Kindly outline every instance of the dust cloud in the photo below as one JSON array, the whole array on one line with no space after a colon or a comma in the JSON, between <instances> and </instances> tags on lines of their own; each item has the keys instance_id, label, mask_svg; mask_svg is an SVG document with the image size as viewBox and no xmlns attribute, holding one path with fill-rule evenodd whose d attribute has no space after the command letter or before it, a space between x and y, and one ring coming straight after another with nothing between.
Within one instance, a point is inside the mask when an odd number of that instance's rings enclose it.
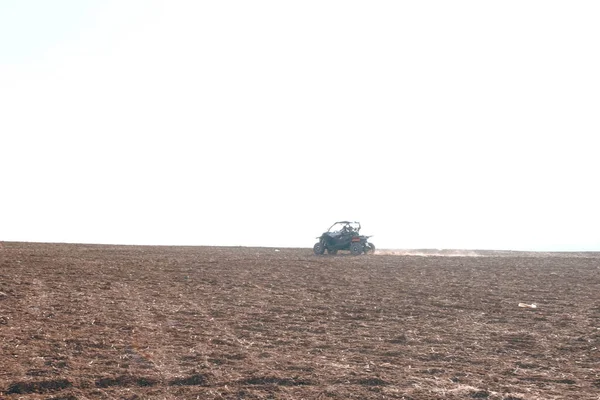
<instances>
[{"instance_id":1,"label":"dust cloud","mask_svg":"<svg viewBox=\"0 0 600 400\"><path fill-rule=\"evenodd\" d=\"M469 250L434 250L436 249L428 250L389 250L385 249L383 250L376 250L374 255L388 255L411 256L425 256L423 257L432 256L459 257L479 257L484 256L475 251Z\"/></svg>"}]
</instances>

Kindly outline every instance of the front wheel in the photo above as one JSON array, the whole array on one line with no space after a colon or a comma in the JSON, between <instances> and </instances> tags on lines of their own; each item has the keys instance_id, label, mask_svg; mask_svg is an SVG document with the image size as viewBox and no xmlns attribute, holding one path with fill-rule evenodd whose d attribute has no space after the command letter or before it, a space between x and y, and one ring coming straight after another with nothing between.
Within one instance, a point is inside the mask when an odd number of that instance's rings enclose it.
<instances>
[{"instance_id":1,"label":"front wheel","mask_svg":"<svg viewBox=\"0 0 600 400\"><path fill-rule=\"evenodd\" d=\"M324 247L322 242L318 242L314 245L313 250L315 255L323 255L325 251L325 247Z\"/></svg>"},{"instance_id":2,"label":"front wheel","mask_svg":"<svg viewBox=\"0 0 600 400\"><path fill-rule=\"evenodd\" d=\"M367 243L365 246L365 254L374 254L375 252L375 245L371 243Z\"/></svg>"},{"instance_id":3,"label":"front wheel","mask_svg":"<svg viewBox=\"0 0 600 400\"><path fill-rule=\"evenodd\" d=\"M351 253L354 255L358 255L362 254L363 250L363 246L362 244L357 242L358 243L353 243L350 248Z\"/></svg>"}]
</instances>

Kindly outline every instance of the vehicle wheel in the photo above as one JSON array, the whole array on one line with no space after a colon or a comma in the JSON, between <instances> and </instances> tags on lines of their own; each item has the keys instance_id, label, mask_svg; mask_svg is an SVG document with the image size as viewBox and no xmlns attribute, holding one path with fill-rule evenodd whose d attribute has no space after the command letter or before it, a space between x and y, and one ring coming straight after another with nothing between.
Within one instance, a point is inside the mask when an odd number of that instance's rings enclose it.
<instances>
[{"instance_id":1,"label":"vehicle wheel","mask_svg":"<svg viewBox=\"0 0 600 400\"><path fill-rule=\"evenodd\" d=\"M358 255L362 254L363 250L363 245L360 243L353 243L350 248L352 254L354 255Z\"/></svg>"},{"instance_id":2,"label":"vehicle wheel","mask_svg":"<svg viewBox=\"0 0 600 400\"><path fill-rule=\"evenodd\" d=\"M325 250L325 248L321 242L318 242L314 245L313 250L316 255L323 255Z\"/></svg>"},{"instance_id":3,"label":"vehicle wheel","mask_svg":"<svg viewBox=\"0 0 600 400\"><path fill-rule=\"evenodd\" d=\"M375 252L375 245L371 243L367 243L365 247L365 253L368 254L374 254Z\"/></svg>"},{"instance_id":4,"label":"vehicle wheel","mask_svg":"<svg viewBox=\"0 0 600 400\"><path fill-rule=\"evenodd\" d=\"M338 250L336 249L330 249L328 248L327 250L328 254L332 255L336 255L338 252Z\"/></svg>"}]
</instances>

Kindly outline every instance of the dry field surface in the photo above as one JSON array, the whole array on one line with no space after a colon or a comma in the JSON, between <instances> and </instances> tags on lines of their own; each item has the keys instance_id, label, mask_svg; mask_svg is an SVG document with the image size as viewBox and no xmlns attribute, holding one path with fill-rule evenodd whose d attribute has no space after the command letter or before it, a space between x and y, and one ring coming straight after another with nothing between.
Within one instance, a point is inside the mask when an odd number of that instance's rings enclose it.
<instances>
[{"instance_id":1,"label":"dry field surface","mask_svg":"<svg viewBox=\"0 0 600 400\"><path fill-rule=\"evenodd\" d=\"M0 398L7 399L355 399L489 399L493 400L600 399L600 257L596 254L550 255L510 254L461 257L393 255L315 257L309 249L114 246L16 243L0 243ZM518 303L537 304L536 309L519 307Z\"/></svg>"}]
</instances>

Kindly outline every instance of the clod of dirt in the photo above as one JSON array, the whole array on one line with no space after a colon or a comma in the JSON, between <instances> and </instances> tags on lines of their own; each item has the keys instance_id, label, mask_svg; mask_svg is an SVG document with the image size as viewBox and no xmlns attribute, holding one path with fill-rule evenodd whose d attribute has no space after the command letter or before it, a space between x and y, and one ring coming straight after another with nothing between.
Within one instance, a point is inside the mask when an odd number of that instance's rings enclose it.
<instances>
[{"instance_id":1,"label":"clod of dirt","mask_svg":"<svg viewBox=\"0 0 600 400\"><path fill-rule=\"evenodd\" d=\"M432 374L430 375L441 374L445 372L445 370L443 369L433 368L429 368L427 369L419 372L421 372L425 374Z\"/></svg>"},{"instance_id":2,"label":"clod of dirt","mask_svg":"<svg viewBox=\"0 0 600 400\"><path fill-rule=\"evenodd\" d=\"M248 385L268 385L291 386L297 386L310 385L311 383L307 381L302 380L295 378L288 378L266 377L251 377L240 382L241 384Z\"/></svg>"},{"instance_id":3,"label":"clod of dirt","mask_svg":"<svg viewBox=\"0 0 600 400\"><path fill-rule=\"evenodd\" d=\"M389 384L389 383L379 378L364 378L366 379L361 379L356 382L357 383L364 386L384 386Z\"/></svg>"},{"instance_id":4,"label":"clod of dirt","mask_svg":"<svg viewBox=\"0 0 600 400\"><path fill-rule=\"evenodd\" d=\"M115 377L109 377L98 379L95 383L96 387L105 388L113 386L139 386L143 387L148 386L152 386L158 383L158 381L152 378L131 376L127 375Z\"/></svg>"},{"instance_id":5,"label":"clod of dirt","mask_svg":"<svg viewBox=\"0 0 600 400\"><path fill-rule=\"evenodd\" d=\"M62 390L68 388L72 386L71 382L65 379L61 379L57 380L53 380L33 382L18 382L11 384L6 392L8 394L18 394L39 393L43 393L53 391Z\"/></svg>"},{"instance_id":6,"label":"clod of dirt","mask_svg":"<svg viewBox=\"0 0 600 400\"><path fill-rule=\"evenodd\" d=\"M399 344L404 344L408 342L408 339L405 334L403 334L396 337L387 341L390 343Z\"/></svg>"},{"instance_id":7,"label":"clod of dirt","mask_svg":"<svg viewBox=\"0 0 600 400\"><path fill-rule=\"evenodd\" d=\"M570 384L574 384L577 382L571 379L560 379L562 380L558 380L554 381L557 383Z\"/></svg>"},{"instance_id":8,"label":"clod of dirt","mask_svg":"<svg viewBox=\"0 0 600 400\"><path fill-rule=\"evenodd\" d=\"M519 361L516 364L516 366L522 369L532 369L539 368L539 365L534 363L527 363Z\"/></svg>"},{"instance_id":9,"label":"clod of dirt","mask_svg":"<svg viewBox=\"0 0 600 400\"><path fill-rule=\"evenodd\" d=\"M46 376L52 373L51 371L42 369L31 369L26 372L26 375L31 376Z\"/></svg>"},{"instance_id":10,"label":"clod of dirt","mask_svg":"<svg viewBox=\"0 0 600 400\"><path fill-rule=\"evenodd\" d=\"M169 385L174 386L204 386L208 384L208 382L205 376L199 374L195 374L188 377L180 378L169 381Z\"/></svg>"},{"instance_id":11,"label":"clod of dirt","mask_svg":"<svg viewBox=\"0 0 600 400\"><path fill-rule=\"evenodd\" d=\"M471 398L488 398L490 394L490 393L484 390L479 391L473 392L470 395Z\"/></svg>"},{"instance_id":12,"label":"clod of dirt","mask_svg":"<svg viewBox=\"0 0 600 400\"><path fill-rule=\"evenodd\" d=\"M7 297L9 296L6 293L2 292L0 292L0 300L2 300L6 298Z\"/></svg>"}]
</instances>

